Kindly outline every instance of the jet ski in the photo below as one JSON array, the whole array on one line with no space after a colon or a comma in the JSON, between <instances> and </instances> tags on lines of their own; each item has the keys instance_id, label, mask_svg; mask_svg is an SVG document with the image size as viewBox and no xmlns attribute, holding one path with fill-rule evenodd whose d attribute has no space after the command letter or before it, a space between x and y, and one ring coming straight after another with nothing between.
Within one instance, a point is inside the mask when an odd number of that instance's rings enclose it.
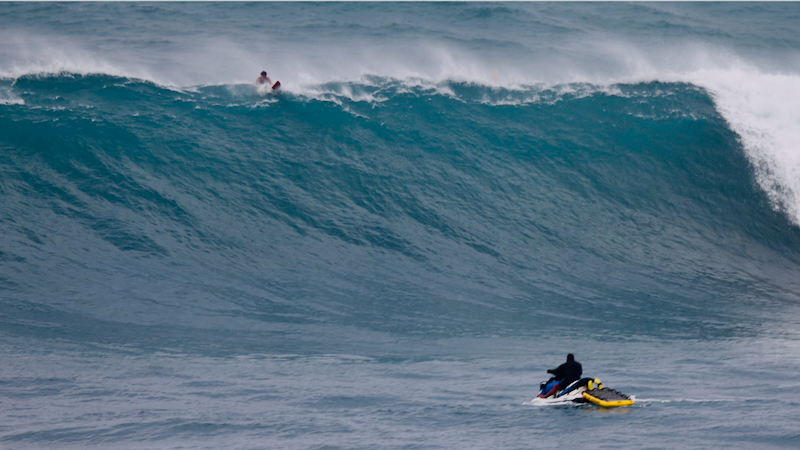
<instances>
[{"instance_id":1,"label":"jet ski","mask_svg":"<svg viewBox=\"0 0 800 450\"><path fill-rule=\"evenodd\" d=\"M570 384L562 390L558 391L546 398L534 398L530 404L551 404L574 403L590 403L605 407L615 407L633 405L634 401L631 397L615 390L604 387L599 379L593 378L582 378ZM557 380L551 379L540 384L540 395L543 395L551 391Z\"/></svg>"}]
</instances>

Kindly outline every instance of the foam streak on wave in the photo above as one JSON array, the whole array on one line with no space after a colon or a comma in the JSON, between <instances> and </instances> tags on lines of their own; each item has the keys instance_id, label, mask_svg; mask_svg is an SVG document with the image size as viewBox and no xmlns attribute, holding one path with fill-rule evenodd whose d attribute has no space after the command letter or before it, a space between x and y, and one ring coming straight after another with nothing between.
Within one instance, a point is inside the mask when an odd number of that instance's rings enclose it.
<instances>
[{"instance_id":1,"label":"foam streak on wave","mask_svg":"<svg viewBox=\"0 0 800 450\"><path fill-rule=\"evenodd\" d=\"M696 83L707 88L714 98L717 108L738 135L755 169L758 183L770 198L774 208L785 212L795 225L800 225L800 104L795 100L800 98L800 76L787 74L764 74L751 69L750 71L701 71L688 78Z\"/></svg>"}]
</instances>

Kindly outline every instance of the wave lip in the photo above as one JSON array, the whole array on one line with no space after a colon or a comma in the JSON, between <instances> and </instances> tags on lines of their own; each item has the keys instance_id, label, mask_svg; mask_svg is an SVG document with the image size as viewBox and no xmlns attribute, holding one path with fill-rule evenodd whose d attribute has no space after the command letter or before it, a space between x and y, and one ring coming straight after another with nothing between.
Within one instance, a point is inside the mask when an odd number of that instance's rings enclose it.
<instances>
[{"instance_id":1,"label":"wave lip","mask_svg":"<svg viewBox=\"0 0 800 450\"><path fill-rule=\"evenodd\" d=\"M795 225L800 226L800 104L792 99L800 99L800 75L786 74L765 74L754 70L699 72L695 77L701 85L707 86L715 100L716 107L738 135L754 168L758 184L767 194L774 208L785 213Z\"/></svg>"}]
</instances>

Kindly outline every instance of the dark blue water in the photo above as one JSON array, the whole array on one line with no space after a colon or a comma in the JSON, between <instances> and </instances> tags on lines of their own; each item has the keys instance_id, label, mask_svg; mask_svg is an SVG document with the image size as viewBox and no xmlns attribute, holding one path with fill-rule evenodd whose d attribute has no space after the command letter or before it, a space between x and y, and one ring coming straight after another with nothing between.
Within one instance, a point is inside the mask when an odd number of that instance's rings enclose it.
<instances>
[{"instance_id":1,"label":"dark blue water","mask_svg":"<svg viewBox=\"0 0 800 450\"><path fill-rule=\"evenodd\" d=\"M796 4L417 4L329 3L251 4L7 3L0 5L0 256L0 445L4 448L550 448L579 445L592 448L794 448L799 444L800 290L800 60ZM583 363L585 373L638 399L633 407L610 410L592 407L540 407L529 404L544 376L570 351ZM253 81L262 69L284 86L280 93L254 87Z\"/></svg>"}]
</instances>

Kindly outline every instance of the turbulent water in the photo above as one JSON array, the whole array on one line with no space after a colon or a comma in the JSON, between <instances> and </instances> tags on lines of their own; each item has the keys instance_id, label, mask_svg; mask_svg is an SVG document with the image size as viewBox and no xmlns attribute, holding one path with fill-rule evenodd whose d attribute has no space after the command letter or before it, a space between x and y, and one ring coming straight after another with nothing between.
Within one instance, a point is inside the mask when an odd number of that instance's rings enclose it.
<instances>
[{"instance_id":1,"label":"turbulent water","mask_svg":"<svg viewBox=\"0 0 800 450\"><path fill-rule=\"evenodd\" d=\"M716 448L797 448L800 444L800 60L800 4L408 3L1 3L0 19L0 447L11 449L67 448L128 449L319 449ZM608 410L591 406L538 407L530 403L542 379L572 351L586 373L637 399L633 407ZM261 69L283 85L277 93L253 85Z\"/></svg>"}]
</instances>

